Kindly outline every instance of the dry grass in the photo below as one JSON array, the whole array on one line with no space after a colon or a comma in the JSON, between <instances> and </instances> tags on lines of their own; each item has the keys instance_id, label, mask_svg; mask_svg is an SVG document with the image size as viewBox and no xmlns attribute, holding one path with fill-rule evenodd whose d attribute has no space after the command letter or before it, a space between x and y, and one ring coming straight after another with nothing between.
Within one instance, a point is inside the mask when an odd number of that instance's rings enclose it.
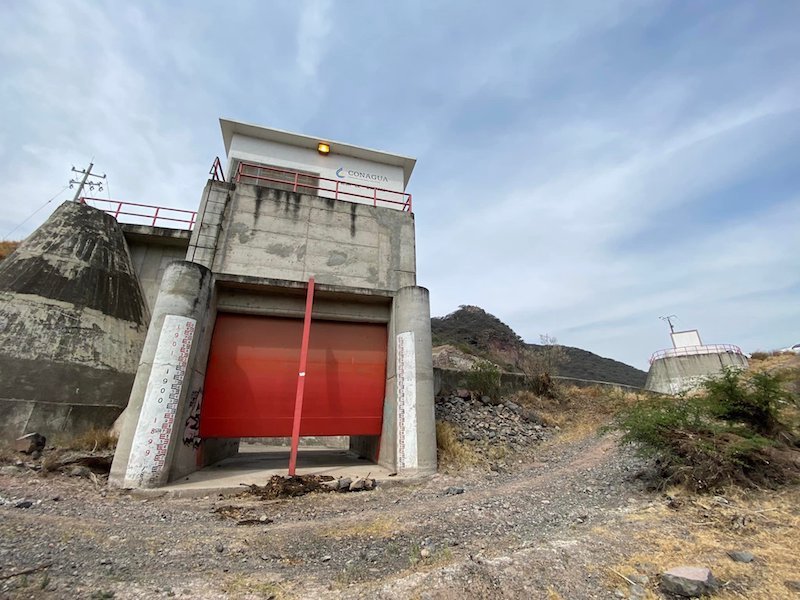
<instances>
[{"instance_id":1,"label":"dry grass","mask_svg":"<svg viewBox=\"0 0 800 600\"><path fill-rule=\"evenodd\" d=\"M529 391L518 391L510 398L516 403L533 411L545 426L560 428L561 432L556 441L560 443L577 441L596 434L601 427L609 424L613 416L621 409L637 402L646 397L644 393L624 392L617 388L601 386L582 387L571 386L560 389L557 399L538 396Z\"/></svg>"},{"instance_id":2,"label":"dry grass","mask_svg":"<svg viewBox=\"0 0 800 600\"><path fill-rule=\"evenodd\" d=\"M339 540L347 538L378 538L383 539L393 537L402 531L403 527L395 517L379 517L371 520L360 520L349 523L339 524L323 527L318 530L317 534L322 537L331 538Z\"/></svg>"},{"instance_id":3,"label":"dry grass","mask_svg":"<svg viewBox=\"0 0 800 600\"><path fill-rule=\"evenodd\" d=\"M0 261L1 261L14 252L21 242L19 241L0 241Z\"/></svg>"},{"instance_id":4,"label":"dry grass","mask_svg":"<svg viewBox=\"0 0 800 600\"><path fill-rule=\"evenodd\" d=\"M440 469L456 471L464 468L481 464L484 460L480 452L469 444L459 440L458 431L455 425L446 421L436 421L436 435L439 465Z\"/></svg>"},{"instance_id":5,"label":"dry grass","mask_svg":"<svg viewBox=\"0 0 800 600\"><path fill-rule=\"evenodd\" d=\"M94 427L86 431L73 437L59 440L57 446L64 449L90 452L110 450L115 449L118 440L118 436L109 430Z\"/></svg>"},{"instance_id":6,"label":"dry grass","mask_svg":"<svg viewBox=\"0 0 800 600\"><path fill-rule=\"evenodd\" d=\"M636 565L650 564L656 573L678 565L708 566L723 585L723 589L715 598L722 600L745 598L753 600L768 600L791 597L784 581L800 579L800 555L795 551L800 537L800 487L794 486L780 492L729 490L724 497L699 497L688 495L681 497L679 491L671 490L679 507L675 509L659 506L631 516L640 529L635 541L641 552L628 557L624 564L616 565L615 570L626 576L636 572ZM747 550L756 556L755 561L749 564L733 562L725 553L730 550Z\"/></svg>"},{"instance_id":7,"label":"dry grass","mask_svg":"<svg viewBox=\"0 0 800 600\"><path fill-rule=\"evenodd\" d=\"M256 575L236 575L228 578L223 584L223 588L227 595L232 598L260 598L276 600L288 600L294 597L290 592L288 586L284 583L262 580Z\"/></svg>"}]
</instances>

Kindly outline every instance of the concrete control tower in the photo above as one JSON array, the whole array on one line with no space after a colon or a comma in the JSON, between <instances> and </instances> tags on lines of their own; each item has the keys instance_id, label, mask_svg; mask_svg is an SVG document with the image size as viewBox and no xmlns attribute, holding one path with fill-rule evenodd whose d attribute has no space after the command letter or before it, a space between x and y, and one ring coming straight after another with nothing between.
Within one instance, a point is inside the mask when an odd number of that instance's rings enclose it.
<instances>
[{"instance_id":1,"label":"concrete control tower","mask_svg":"<svg viewBox=\"0 0 800 600\"><path fill-rule=\"evenodd\" d=\"M651 356L650 367L644 389L667 394L677 394L697 388L708 378L721 374L726 367L748 368L748 361L739 347L727 344L703 345L698 330L674 331L670 321L672 348L661 350Z\"/></svg>"},{"instance_id":2,"label":"concrete control tower","mask_svg":"<svg viewBox=\"0 0 800 600\"><path fill-rule=\"evenodd\" d=\"M220 120L228 164L216 163L205 187L185 259L171 263L163 273L123 423L110 478L113 484L128 487L157 487L237 452L239 438L307 436L350 436L350 450L401 473L435 472L436 454L429 301L427 289L416 286L415 237L411 197L405 190L416 161L412 158L228 120Z\"/></svg>"}]
</instances>

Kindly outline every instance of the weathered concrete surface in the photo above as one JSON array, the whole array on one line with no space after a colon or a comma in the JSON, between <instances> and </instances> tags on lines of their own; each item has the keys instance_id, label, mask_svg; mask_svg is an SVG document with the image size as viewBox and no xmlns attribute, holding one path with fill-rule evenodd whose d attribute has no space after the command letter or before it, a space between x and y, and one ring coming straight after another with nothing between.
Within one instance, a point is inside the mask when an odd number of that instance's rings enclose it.
<instances>
[{"instance_id":1,"label":"weathered concrete surface","mask_svg":"<svg viewBox=\"0 0 800 600\"><path fill-rule=\"evenodd\" d=\"M238 440L213 440L201 441L197 436L204 378L215 314L215 300L213 276L207 268L192 262L178 261L170 264L165 271L128 404L122 423L109 480L114 485L132 487L156 487L195 470L200 465L218 461L235 452L238 447ZM129 467L143 432L150 427L139 418L147 403L157 401L151 392L152 384L151 378L159 347L164 344L163 331L170 316L193 320L194 332L180 383L167 382L175 394L175 403L166 430L160 425L159 438L163 445L164 460L156 471L150 472L138 483L131 478Z\"/></svg>"},{"instance_id":2,"label":"weathered concrete surface","mask_svg":"<svg viewBox=\"0 0 800 600\"><path fill-rule=\"evenodd\" d=\"M165 269L171 262L185 259L191 233L189 230L183 230L141 225L121 224L130 253L135 271L141 286L149 311L153 310Z\"/></svg>"},{"instance_id":3,"label":"weathered concrete surface","mask_svg":"<svg viewBox=\"0 0 800 600\"><path fill-rule=\"evenodd\" d=\"M351 449L367 457L377 458L380 464L397 471L409 474L435 473L437 465L434 400L434 381L430 321L429 291L424 287L410 286L399 289L394 299L392 320L390 326L387 362L387 379L382 432L379 452L375 452L378 440L365 437L351 437ZM405 333L413 340L413 353L410 358L415 373L404 401L413 405L416 415L413 439L415 446L412 451L416 458L416 465L410 468L402 466L398 456L398 442L402 425L398 417L398 374L402 360L397 351L397 338Z\"/></svg>"},{"instance_id":4,"label":"weathered concrete surface","mask_svg":"<svg viewBox=\"0 0 800 600\"><path fill-rule=\"evenodd\" d=\"M411 213L385 208L380 208L246 184L231 185L214 182L205 188L203 208L199 217L200 225L192 239L186 258L211 267L214 273L306 282L312 274L319 283L371 289L396 290L416 283L414 221Z\"/></svg>"},{"instance_id":5,"label":"weathered concrete surface","mask_svg":"<svg viewBox=\"0 0 800 600\"><path fill-rule=\"evenodd\" d=\"M654 360L649 369L645 389L656 392L668 394L677 394L697 388L705 381L710 378L721 374L726 367L747 368L748 362L744 355L731 352L714 353L683 356L668 356Z\"/></svg>"},{"instance_id":6,"label":"weathered concrete surface","mask_svg":"<svg viewBox=\"0 0 800 600\"><path fill-rule=\"evenodd\" d=\"M0 264L0 384L0 435L10 439L34 430L47 435L77 433L92 426L107 427L115 420L126 404L150 315L136 277L123 234L115 220L104 212L82 204L66 202L10 256Z\"/></svg>"}]
</instances>

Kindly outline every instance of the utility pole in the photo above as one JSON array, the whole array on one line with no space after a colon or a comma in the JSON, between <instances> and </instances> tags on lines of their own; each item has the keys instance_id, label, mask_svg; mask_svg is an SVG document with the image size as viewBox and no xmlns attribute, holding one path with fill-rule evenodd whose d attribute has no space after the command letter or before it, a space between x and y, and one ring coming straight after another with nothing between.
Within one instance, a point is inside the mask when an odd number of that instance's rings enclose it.
<instances>
[{"instance_id":1,"label":"utility pole","mask_svg":"<svg viewBox=\"0 0 800 600\"><path fill-rule=\"evenodd\" d=\"M94 163L90 161L88 168L84 170L79 170L72 166L72 170L74 173L82 175L81 181L71 179L69 183L70 190L76 185L78 186L73 201L77 202L81 196L85 186L88 186L90 191L94 191L95 186L97 186L99 191L103 191L103 182L106 178L106 174L100 175L91 172ZM88 181L89 177L95 177L99 178L99 181Z\"/></svg>"},{"instance_id":2,"label":"utility pole","mask_svg":"<svg viewBox=\"0 0 800 600\"><path fill-rule=\"evenodd\" d=\"M670 328L671 333L674 333L674 326L672 322L672 319L677 319L677 316L673 314L673 315L664 316L660 316L659 319L660 319L667 322Z\"/></svg>"}]
</instances>

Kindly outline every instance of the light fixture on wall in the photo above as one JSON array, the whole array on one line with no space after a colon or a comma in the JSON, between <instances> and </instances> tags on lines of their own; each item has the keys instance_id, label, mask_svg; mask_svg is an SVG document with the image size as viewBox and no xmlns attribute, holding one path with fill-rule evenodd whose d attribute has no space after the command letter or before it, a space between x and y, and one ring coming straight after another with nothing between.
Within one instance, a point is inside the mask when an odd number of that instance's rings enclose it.
<instances>
[{"instance_id":1,"label":"light fixture on wall","mask_svg":"<svg viewBox=\"0 0 800 600\"><path fill-rule=\"evenodd\" d=\"M318 152L322 155L328 155L330 152L330 145L326 143L320 142L317 147Z\"/></svg>"}]
</instances>

